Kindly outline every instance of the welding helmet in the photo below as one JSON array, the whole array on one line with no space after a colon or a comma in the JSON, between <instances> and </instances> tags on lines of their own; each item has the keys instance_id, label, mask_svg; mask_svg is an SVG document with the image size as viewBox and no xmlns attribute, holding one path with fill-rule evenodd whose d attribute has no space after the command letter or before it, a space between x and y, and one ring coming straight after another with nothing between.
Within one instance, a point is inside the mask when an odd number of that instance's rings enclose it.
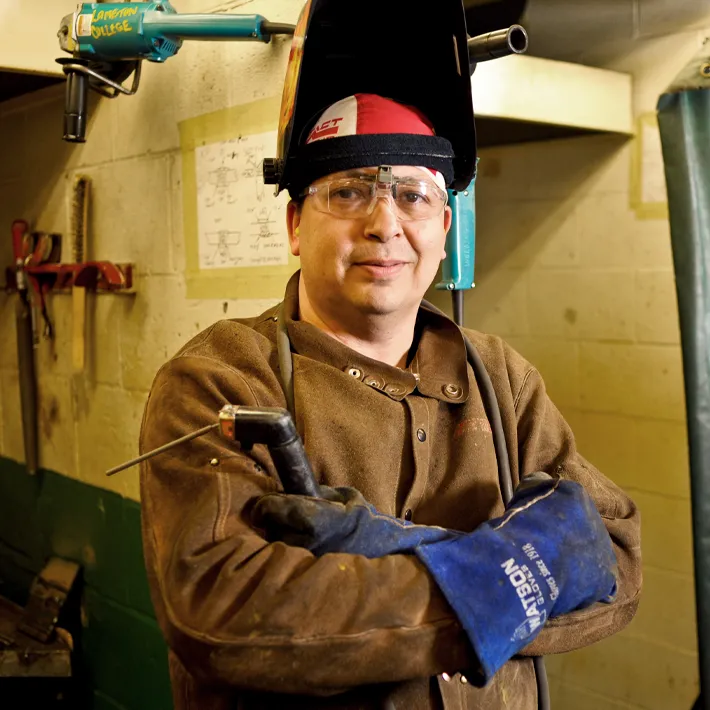
<instances>
[{"instance_id":1,"label":"welding helmet","mask_svg":"<svg viewBox=\"0 0 710 710\"><path fill-rule=\"evenodd\" d=\"M467 46L468 37L462 0L440 0L434 4L426 0L308 0L301 13L294 33L285 81L278 127L277 158L264 160L264 181L296 197L304 183L325 175L316 167L325 152L349 148L342 142L353 138L336 138L325 141L306 142L318 120L329 107L347 97L365 93L378 95L417 109L429 120L435 135L417 137L416 153L409 162L403 162L400 147L392 134L382 137L390 147L378 152L377 163L425 165L448 150L452 168L447 174L447 186L463 191L475 174L476 143Z\"/></svg>"}]
</instances>

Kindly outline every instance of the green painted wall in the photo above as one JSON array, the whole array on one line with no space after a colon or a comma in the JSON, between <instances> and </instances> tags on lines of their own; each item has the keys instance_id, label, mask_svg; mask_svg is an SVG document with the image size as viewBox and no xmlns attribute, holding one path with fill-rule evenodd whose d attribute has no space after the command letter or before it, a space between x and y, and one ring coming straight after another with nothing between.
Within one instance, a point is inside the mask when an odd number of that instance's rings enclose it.
<instances>
[{"instance_id":1,"label":"green painted wall","mask_svg":"<svg viewBox=\"0 0 710 710\"><path fill-rule=\"evenodd\" d=\"M31 478L23 466L0 456L0 594L24 605L30 581L53 554L82 564L82 628L78 639L77 668L86 679L86 692L80 710L166 710L172 707L167 664L166 646L154 617L142 557L139 504L113 493L49 471L42 471Z\"/></svg>"}]
</instances>

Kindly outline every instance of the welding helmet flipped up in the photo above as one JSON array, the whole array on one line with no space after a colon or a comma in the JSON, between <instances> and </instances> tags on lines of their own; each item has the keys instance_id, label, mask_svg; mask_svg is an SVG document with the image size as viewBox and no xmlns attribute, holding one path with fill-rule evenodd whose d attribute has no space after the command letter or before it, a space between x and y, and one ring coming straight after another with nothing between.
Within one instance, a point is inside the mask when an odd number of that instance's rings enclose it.
<instances>
[{"instance_id":1,"label":"welding helmet flipped up","mask_svg":"<svg viewBox=\"0 0 710 710\"><path fill-rule=\"evenodd\" d=\"M306 140L315 123L326 109L343 98L360 93L375 94L415 108L422 112L433 126L435 134L429 141L418 141L416 165L427 165L427 160L445 152L452 153L453 176L448 186L461 191L468 186L475 173L476 143L470 79L466 24L462 0L337 0L308 0L300 15L293 38L284 87L278 129L277 158L263 160L264 183L277 185L277 192L287 188L293 198L317 176L317 163L325 142L329 151L346 138L335 138L306 145Z\"/></svg>"}]
</instances>

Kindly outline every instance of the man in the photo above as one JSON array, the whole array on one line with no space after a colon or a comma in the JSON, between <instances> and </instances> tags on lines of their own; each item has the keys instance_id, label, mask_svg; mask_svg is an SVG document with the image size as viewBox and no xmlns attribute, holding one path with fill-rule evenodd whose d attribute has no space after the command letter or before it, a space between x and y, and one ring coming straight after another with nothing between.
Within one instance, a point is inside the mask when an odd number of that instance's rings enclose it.
<instances>
[{"instance_id":1,"label":"man","mask_svg":"<svg viewBox=\"0 0 710 710\"><path fill-rule=\"evenodd\" d=\"M592 643L621 629L634 616L641 584L638 515L632 501L577 453L572 432L547 396L538 371L498 338L459 327L419 305L442 260L451 214L444 187L450 180L451 152L429 151L434 130L420 112L375 95L355 95L334 104L320 117L305 143L318 146L318 160L311 160L292 184L287 220L291 249L301 260L301 271L290 279L283 304L255 318L218 322L186 345L157 375L145 413L140 448L149 450L212 422L223 403L286 407L276 344L278 326L285 328L292 352L296 423L327 501L280 494L277 472L263 446L244 453L214 433L147 461L142 470L143 530L147 568L158 619L168 641L176 708L470 708L535 710L538 699L531 656L568 651ZM480 383L468 361L464 334L475 346L493 382L515 485L531 473L507 510L500 492L496 452Z\"/></svg>"}]
</instances>

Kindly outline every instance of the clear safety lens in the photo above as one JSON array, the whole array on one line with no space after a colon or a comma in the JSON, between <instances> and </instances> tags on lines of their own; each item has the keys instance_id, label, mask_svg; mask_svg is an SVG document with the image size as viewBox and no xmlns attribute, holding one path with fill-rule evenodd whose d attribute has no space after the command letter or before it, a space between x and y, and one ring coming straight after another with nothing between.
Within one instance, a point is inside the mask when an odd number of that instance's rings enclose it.
<instances>
[{"instance_id":1,"label":"clear safety lens","mask_svg":"<svg viewBox=\"0 0 710 710\"><path fill-rule=\"evenodd\" d=\"M313 198L313 205L317 210L329 213L341 218L357 219L367 216L373 211L379 199L387 199L397 218L403 221L428 219L440 215L447 201L447 193L439 188L431 182L408 177L402 178L393 178L390 184L377 183L374 174L372 179L360 178L343 178L309 187L304 194Z\"/></svg>"}]
</instances>

